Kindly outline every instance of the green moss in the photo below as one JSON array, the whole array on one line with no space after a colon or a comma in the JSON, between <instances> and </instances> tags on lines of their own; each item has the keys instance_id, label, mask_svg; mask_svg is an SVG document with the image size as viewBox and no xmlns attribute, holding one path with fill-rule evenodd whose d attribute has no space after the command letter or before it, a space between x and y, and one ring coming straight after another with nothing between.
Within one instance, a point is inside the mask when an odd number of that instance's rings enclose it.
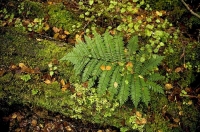
<instances>
[{"instance_id":1,"label":"green moss","mask_svg":"<svg viewBox=\"0 0 200 132\"><path fill-rule=\"evenodd\" d=\"M63 29L71 33L72 33L76 30L81 27L82 23L78 21L75 17L71 12L66 10L64 5L60 3L61 4L49 5L48 8L49 22L52 27L62 28Z\"/></svg>"},{"instance_id":2,"label":"green moss","mask_svg":"<svg viewBox=\"0 0 200 132\"><path fill-rule=\"evenodd\" d=\"M26 1L21 2L18 7L18 12L22 17L27 18L33 18L31 19L36 18L44 18L45 14L44 7L42 4L42 3L32 1L28 0L24 0Z\"/></svg>"}]
</instances>

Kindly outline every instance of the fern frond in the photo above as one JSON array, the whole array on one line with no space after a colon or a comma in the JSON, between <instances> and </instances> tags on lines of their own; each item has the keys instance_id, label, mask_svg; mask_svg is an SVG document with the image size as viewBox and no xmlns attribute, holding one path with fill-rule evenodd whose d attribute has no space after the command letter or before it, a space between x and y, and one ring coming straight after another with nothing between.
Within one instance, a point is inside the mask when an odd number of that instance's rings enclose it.
<instances>
[{"instance_id":1,"label":"fern frond","mask_svg":"<svg viewBox=\"0 0 200 132\"><path fill-rule=\"evenodd\" d=\"M150 90L155 91L153 92L163 93L162 87L155 82L164 79L160 74L154 72L154 68L157 67L163 58L164 57L153 55L148 57L148 60L140 61L141 57L142 57L148 53L145 51L139 51L138 41L138 37L134 36L130 39L128 43L127 48L124 48L123 37L118 35L114 36L114 37L107 32L105 32L102 36L94 32L94 38L92 39L89 37L85 36L85 43L80 40L73 50L65 56L60 60L67 60L73 63L76 74L81 74L82 81L88 81L88 86L89 88L93 86L98 82L97 91L100 96L104 95L106 92L110 95L110 99L116 98L120 103L121 105L125 103L130 95L132 101L136 108L140 101L144 102L147 106L150 99Z\"/></svg>"},{"instance_id":2,"label":"fern frond","mask_svg":"<svg viewBox=\"0 0 200 132\"><path fill-rule=\"evenodd\" d=\"M164 94L163 88L161 86L154 82L150 81L147 82L149 89L150 89L155 92Z\"/></svg>"},{"instance_id":3,"label":"fern frond","mask_svg":"<svg viewBox=\"0 0 200 132\"><path fill-rule=\"evenodd\" d=\"M75 72L76 74L80 74L83 70L87 64L90 60L89 58L86 58L82 59L82 60L79 64L78 66L77 63L74 67Z\"/></svg>"},{"instance_id":4,"label":"fern frond","mask_svg":"<svg viewBox=\"0 0 200 132\"><path fill-rule=\"evenodd\" d=\"M121 88L120 86L119 92L117 97L121 105L125 104L123 103L126 102L129 96L129 91L130 89L129 88L130 84L129 84L131 81L131 75L130 74L128 75L123 76L123 78L121 84Z\"/></svg>"},{"instance_id":5,"label":"fern frond","mask_svg":"<svg viewBox=\"0 0 200 132\"><path fill-rule=\"evenodd\" d=\"M125 56L124 51L123 38L117 35L115 36L114 37L115 49L114 47L115 50L116 55L115 53L116 61L124 62Z\"/></svg>"},{"instance_id":6,"label":"fern frond","mask_svg":"<svg viewBox=\"0 0 200 132\"><path fill-rule=\"evenodd\" d=\"M105 43L104 43L102 38L100 34L94 33L95 39L94 37L94 42L95 46L98 51L99 55L102 59L106 57L105 56L106 50L105 51L106 47L105 49Z\"/></svg>"},{"instance_id":7,"label":"fern frond","mask_svg":"<svg viewBox=\"0 0 200 132\"><path fill-rule=\"evenodd\" d=\"M161 75L158 73L153 73L151 74L146 78L150 81L154 81L152 82L159 81L160 81L164 79L165 77Z\"/></svg>"},{"instance_id":8,"label":"fern frond","mask_svg":"<svg viewBox=\"0 0 200 132\"><path fill-rule=\"evenodd\" d=\"M143 65L143 67L140 71L141 76L142 75L144 75L151 72L148 71L151 71L158 66L158 63L159 65L163 58L162 56L156 56L156 58L153 58L153 57L146 61L145 62Z\"/></svg>"},{"instance_id":9,"label":"fern frond","mask_svg":"<svg viewBox=\"0 0 200 132\"><path fill-rule=\"evenodd\" d=\"M136 76L132 76L132 83L130 92L131 98L132 101L135 106L136 107L137 107L139 102L140 102L141 96L141 91L142 93L141 89L139 79L137 76L136 74Z\"/></svg>"},{"instance_id":10,"label":"fern frond","mask_svg":"<svg viewBox=\"0 0 200 132\"><path fill-rule=\"evenodd\" d=\"M82 81L84 82L88 80L91 76L92 71L93 73L94 68L97 64L99 61L95 59L93 60L91 60L87 65L84 70L84 71L82 75Z\"/></svg>"},{"instance_id":11,"label":"fern frond","mask_svg":"<svg viewBox=\"0 0 200 132\"><path fill-rule=\"evenodd\" d=\"M115 67L113 64L111 70L105 71L103 71L99 78L99 82L97 91L100 96L104 94L105 94L109 84L111 77L111 76L113 72L112 68L113 69L115 69ZM112 65L110 64L105 64L108 65Z\"/></svg>"},{"instance_id":12,"label":"fern frond","mask_svg":"<svg viewBox=\"0 0 200 132\"><path fill-rule=\"evenodd\" d=\"M111 78L108 90L110 97L109 95L110 99L111 100L112 100L115 94L116 95L117 94L120 87L121 87L121 83L120 83L122 78L120 74L120 69L122 68L118 66L118 67L115 68L113 72L112 78Z\"/></svg>"},{"instance_id":13,"label":"fern frond","mask_svg":"<svg viewBox=\"0 0 200 132\"><path fill-rule=\"evenodd\" d=\"M128 42L127 48L129 49L129 53L132 55L136 53L136 52L139 48L138 43L138 36L133 36Z\"/></svg>"},{"instance_id":14,"label":"fern frond","mask_svg":"<svg viewBox=\"0 0 200 132\"><path fill-rule=\"evenodd\" d=\"M142 90L142 102L144 102L148 107L148 104L150 100L150 93L148 88L147 87L143 87Z\"/></svg>"},{"instance_id":15,"label":"fern frond","mask_svg":"<svg viewBox=\"0 0 200 132\"><path fill-rule=\"evenodd\" d=\"M107 52L105 53L107 57L108 58L110 58L107 60L116 60L114 59L115 57L115 44L113 40L113 36L110 35L109 32L105 32L103 35L105 46L107 50Z\"/></svg>"}]
</instances>

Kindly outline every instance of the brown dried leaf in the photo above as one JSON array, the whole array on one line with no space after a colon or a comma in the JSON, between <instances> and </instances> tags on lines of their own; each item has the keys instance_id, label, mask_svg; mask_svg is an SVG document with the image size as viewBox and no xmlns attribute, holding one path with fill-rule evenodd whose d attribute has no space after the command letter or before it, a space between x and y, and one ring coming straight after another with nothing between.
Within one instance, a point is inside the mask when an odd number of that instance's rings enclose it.
<instances>
[{"instance_id":1,"label":"brown dried leaf","mask_svg":"<svg viewBox=\"0 0 200 132\"><path fill-rule=\"evenodd\" d=\"M33 126L36 126L37 124L37 120L33 119L31 122L32 127Z\"/></svg>"},{"instance_id":2,"label":"brown dried leaf","mask_svg":"<svg viewBox=\"0 0 200 132\"><path fill-rule=\"evenodd\" d=\"M3 76L6 71L5 69L0 69L0 77Z\"/></svg>"},{"instance_id":3,"label":"brown dried leaf","mask_svg":"<svg viewBox=\"0 0 200 132\"><path fill-rule=\"evenodd\" d=\"M181 121L179 120L181 119L177 118L172 119L175 121L173 122L179 123Z\"/></svg>"},{"instance_id":4,"label":"brown dried leaf","mask_svg":"<svg viewBox=\"0 0 200 132\"><path fill-rule=\"evenodd\" d=\"M54 33L58 33L62 30L59 28L55 27L51 28L53 29Z\"/></svg>"},{"instance_id":5,"label":"brown dried leaf","mask_svg":"<svg viewBox=\"0 0 200 132\"><path fill-rule=\"evenodd\" d=\"M142 117L142 114L138 111L136 111L136 116L138 117Z\"/></svg>"},{"instance_id":6,"label":"brown dried leaf","mask_svg":"<svg viewBox=\"0 0 200 132\"><path fill-rule=\"evenodd\" d=\"M181 72L183 72L183 68L181 67L177 67L175 70L176 73Z\"/></svg>"},{"instance_id":7,"label":"brown dried leaf","mask_svg":"<svg viewBox=\"0 0 200 132\"><path fill-rule=\"evenodd\" d=\"M11 118L13 119L17 118L17 113L13 113Z\"/></svg>"}]
</instances>

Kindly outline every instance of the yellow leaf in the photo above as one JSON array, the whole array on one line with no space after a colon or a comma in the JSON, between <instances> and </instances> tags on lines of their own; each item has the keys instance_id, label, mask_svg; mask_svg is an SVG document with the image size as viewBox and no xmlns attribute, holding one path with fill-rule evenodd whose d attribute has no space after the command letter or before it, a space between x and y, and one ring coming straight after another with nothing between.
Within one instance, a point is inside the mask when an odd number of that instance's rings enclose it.
<instances>
[{"instance_id":1,"label":"yellow leaf","mask_svg":"<svg viewBox=\"0 0 200 132\"><path fill-rule=\"evenodd\" d=\"M67 89L68 88L64 87L61 89L63 92L67 90Z\"/></svg>"},{"instance_id":2,"label":"yellow leaf","mask_svg":"<svg viewBox=\"0 0 200 132\"><path fill-rule=\"evenodd\" d=\"M45 23L45 26L42 28L46 31L49 30L50 26L49 25Z\"/></svg>"},{"instance_id":3,"label":"yellow leaf","mask_svg":"<svg viewBox=\"0 0 200 132\"><path fill-rule=\"evenodd\" d=\"M111 66L107 66L103 65L99 68L104 71L105 70L109 71L110 69L111 71Z\"/></svg>"},{"instance_id":4,"label":"yellow leaf","mask_svg":"<svg viewBox=\"0 0 200 132\"><path fill-rule=\"evenodd\" d=\"M51 81L47 79L48 80L43 81L47 84L51 84Z\"/></svg>"},{"instance_id":5,"label":"yellow leaf","mask_svg":"<svg viewBox=\"0 0 200 132\"><path fill-rule=\"evenodd\" d=\"M60 35L59 36L60 39L65 39L66 37L66 35L64 34Z\"/></svg>"},{"instance_id":6,"label":"yellow leaf","mask_svg":"<svg viewBox=\"0 0 200 132\"><path fill-rule=\"evenodd\" d=\"M129 61L126 65L127 68L132 68L133 66L134 65L130 62Z\"/></svg>"},{"instance_id":7,"label":"yellow leaf","mask_svg":"<svg viewBox=\"0 0 200 132\"><path fill-rule=\"evenodd\" d=\"M53 37L55 39L57 39L59 35L59 33L55 33Z\"/></svg>"},{"instance_id":8,"label":"yellow leaf","mask_svg":"<svg viewBox=\"0 0 200 132\"><path fill-rule=\"evenodd\" d=\"M24 63L19 63L19 67L21 68L26 67Z\"/></svg>"},{"instance_id":9,"label":"yellow leaf","mask_svg":"<svg viewBox=\"0 0 200 132\"><path fill-rule=\"evenodd\" d=\"M142 117L142 114L138 111L136 111L136 116L138 117Z\"/></svg>"},{"instance_id":10,"label":"yellow leaf","mask_svg":"<svg viewBox=\"0 0 200 132\"><path fill-rule=\"evenodd\" d=\"M116 82L114 82L114 87L117 88L118 87L118 83Z\"/></svg>"},{"instance_id":11,"label":"yellow leaf","mask_svg":"<svg viewBox=\"0 0 200 132\"><path fill-rule=\"evenodd\" d=\"M142 75L138 75L139 78L144 79Z\"/></svg>"},{"instance_id":12,"label":"yellow leaf","mask_svg":"<svg viewBox=\"0 0 200 132\"><path fill-rule=\"evenodd\" d=\"M100 69L104 71L106 69L105 65L102 65L101 64Z\"/></svg>"},{"instance_id":13,"label":"yellow leaf","mask_svg":"<svg viewBox=\"0 0 200 132\"><path fill-rule=\"evenodd\" d=\"M190 105L194 104L193 103L192 100L189 100L187 104Z\"/></svg>"},{"instance_id":14,"label":"yellow leaf","mask_svg":"<svg viewBox=\"0 0 200 132\"><path fill-rule=\"evenodd\" d=\"M111 70L111 66L106 66L106 70Z\"/></svg>"},{"instance_id":15,"label":"yellow leaf","mask_svg":"<svg viewBox=\"0 0 200 132\"><path fill-rule=\"evenodd\" d=\"M168 90L169 90L173 88L172 84L168 83L166 84L165 85L165 89Z\"/></svg>"},{"instance_id":16,"label":"yellow leaf","mask_svg":"<svg viewBox=\"0 0 200 132\"><path fill-rule=\"evenodd\" d=\"M56 27L51 28L53 29L54 33L56 33L60 32L61 29L60 29Z\"/></svg>"},{"instance_id":17,"label":"yellow leaf","mask_svg":"<svg viewBox=\"0 0 200 132\"><path fill-rule=\"evenodd\" d=\"M77 41L81 41L82 40L80 35L76 34L75 37L76 42Z\"/></svg>"},{"instance_id":18,"label":"yellow leaf","mask_svg":"<svg viewBox=\"0 0 200 132\"><path fill-rule=\"evenodd\" d=\"M65 85L65 81L62 79L60 82L63 87Z\"/></svg>"},{"instance_id":19,"label":"yellow leaf","mask_svg":"<svg viewBox=\"0 0 200 132\"><path fill-rule=\"evenodd\" d=\"M64 31L64 34L69 35L70 33L68 31Z\"/></svg>"}]
</instances>

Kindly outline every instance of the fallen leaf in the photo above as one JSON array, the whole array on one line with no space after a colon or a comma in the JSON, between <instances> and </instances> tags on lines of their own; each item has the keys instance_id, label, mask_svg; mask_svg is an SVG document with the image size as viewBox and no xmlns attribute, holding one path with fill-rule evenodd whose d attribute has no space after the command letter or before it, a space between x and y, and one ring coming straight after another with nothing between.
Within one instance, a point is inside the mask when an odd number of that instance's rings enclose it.
<instances>
[{"instance_id":1,"label":"fallen leaf","mask_svg":"<svg viewBox=\"0 0 200 132\"><path fill-rule=\"evenodd\" d=\"M46 22L43 28L45 31L49 30L50 27Z\"/></svg>"},{"instance_id":2,"label":"fallen leaf","mask_svg":"<svg viewBox=\"0 0 200 132\"><path fill-rule=\"evenodd\" d=\"M172 119L175 121L173 122L179 123L181 121L179 120L181 119L177 118Z\"/></svg>"},{"instance_id":3,"label":"fallen leaf","mask_svg":"<svg viewBox=\"0 0 200 132\"><path fill-rule=\"evenodd\" d=\"M126 67L131 67L132 69L133 65L132 62L128 62L126 65Z\"/></svg>"},{"instance_id":4,"label":"fallen leaf","mask_svg":"<svg viewBox=\"0 0 200 132\"><path fill-rule=\"evenodd\" d=\"M190 105L194 104L193 103L192 100L189 100L187 104Z\"/></svg>"},{"instance_id":5,"label":"fallen leaf","mask_svg":"<svg viewBox=\"0 0 200 132\"><path fill-rule=\"evenodd\" d=\"M114 82L114 87L117 88L118 87L118 83L116 82Z\"/></svg>"},{"instance_id":6,"label":"fallen leaf","mask_svg":"<svg viewBox=\"0 0 200 132\"><path fill-rule=\"evenodd\" d=\"M64 34L59 34L59 38L61 39L65 39L66 37L66 35Z\"/></svg>"},{"instance_id":7,"label":"fallen leaf","mask_svg":"<svg viewBox=\"0 0 200 132\"><path fill-rule=\"evenodd\" d=\"M172 84L168 83L166 84L165 85L165 89L168 90L169 90L173 88Z\"/></svg>"},{"instance_id":8,"label":"fallen leaf","mask_svg":"<svg viewBox=\"0 0 200 132\"><path fill-rule=\"evenodd\" d=\"M138 117L142 117L141 113L138 111L136 111L136 116Z\"/></svg>"},{"instance_id":9,"label":"fallen leaf","mask_svg":"<svg viewBox=\"0 0 200 132\"><path fill-rule=\"evenodd\" d=\"M66 87L62 87L61 90L62 92L63 90L63 92L67 90L67 88Z\"/></svg>"},{"instance_id":10,"label":"fallen leaf","mask_svg":"<svg viewBox=\"0 0 200 132\"><path fill-rule=\"evenodd\" d=\"M88 87L88 81L87 81L83 83L82 82L82 86L86 88Z\"/></svg>"},{"instance_id":11,"label":"fallen leaf","mask_svg":"<svg viewBox=\"0 0 200 132\"><path fill-rule=\"evenodd\" d=\"M37 124L37 120L33 119L31 122L32 127L33 126L36 126Z\"/></svg>"},{"instance_id":12,"label":"fallen leaf","mask_svg":"<svg viewBox=\"0 0 200 132\"><path fill-rule=\"evenodd\" d=\"M0 77L3 76L6 71L4 70L6 69L0 69Z\"/></svg>"},{"instance_id":13,"label":"fallen leaf","mask_svg":"<svg viewBox=\"0 0 200 132\"><path fill-rule=\"evenodd\" d=\"M51 82L52 81L48 80L43 81L47 84L51 84Z\"/></svg>"},{"instance_id":14,"label":"fallen leaf","mask_svg":"<svg viewBox=\"0 0 200 132\"><path fill-rule=\"evenodd\" d=\"M62 79L60 82L63 87L65 85L65 81Z\"/></svg>"},{"instance_id":15,"label":"fallen leaf","mask_svg":"<svg viewBox=\"0 0 200 132\"><path fill-rule=\"evenodd\" d=\"M144 118L143 117L140 121L141 124L146 124L147 122L148 121Z\"/></svg>"},{"instance_id":16,"label":"fallen leaf","mask_svg":"<svg viewBox=\"0 0 200 132\"><path fill-rule=\"evenodd\" d=\"M51 28L53 29L54 33L58 33L62 30L59 28L55 27Z\"/></svg>"},{"instance_id":17,"label":"fallen leaf","mask_svg":"<svg viewBox=\"0 0 200 132\"><path fill-rule=\"evenodd\" d=\"M17 113L13 113L11 118L13 119L17 118Z\"/></svg>"},{"instance_id":18,"label":"fallen leaf","mask_svg":"<svg viewBox=\"0 0 200 132\"><path fill-rule=\"evenodd\" d=\"M64 34L69 35L70 33L69 32L65 30L64 33Z\"/></svg>"},{"instance_id":19,"label":"fallen leaf","mask_svg":"<svg viewBox=\"0 0 200 132\"><path fill-rule=\"evenodd\" d=\"M181 67L177 67L175 70L176 73L181 72L183 72L183 68Z\"/></svg>"},{"instance_id":20,"label":"fallen leaf","mask_svg":"<svg viewBox=\"0 0 200 132\"><path fill-rule=\"evenodd\" d=\"M19 63L19 67L21 68L26 67L24 63Z\"/></svg>"},{"instance_id":21,"label":"fallen leaf","mask_svg":"<svg viewBox=\"0 0 200 132\"><path fill-rule=\"evenodd\" d=\"M59 35L59 33L55 33L53 37L55 39L57 39Z\"/></svg>"},{"instance_id":22,"label":"fallen leaf","mask_svg":"<svg viewBox=\"0 0 200 132\"><path fill-rule=\"evenodd\" d=\"M104 70L108 71L111 70L111 66L107 66L103 65L99 68L104 71Z\"/></svg>"},{"instance_id":23,"label":"fallen leaf","mask_svg":"<svg viewBox=\"0 0 200 132\"><path fill-rule=\"evenodd\" d=\"M144 79L144 77L142 75L138 75L139 78Z\"/></svg>"},{"instance_id":24,"label":"fallen leaf","mask_svg":"<svg viewBox=\"0 0 200 132\"><path fill-rule=\"evenodd\" d=\"M29 68L23 63L19 63L19 67L21 68L21 72L28 73L34 73L34 70L33 69Z\"/></svg>"}]
</instances>

